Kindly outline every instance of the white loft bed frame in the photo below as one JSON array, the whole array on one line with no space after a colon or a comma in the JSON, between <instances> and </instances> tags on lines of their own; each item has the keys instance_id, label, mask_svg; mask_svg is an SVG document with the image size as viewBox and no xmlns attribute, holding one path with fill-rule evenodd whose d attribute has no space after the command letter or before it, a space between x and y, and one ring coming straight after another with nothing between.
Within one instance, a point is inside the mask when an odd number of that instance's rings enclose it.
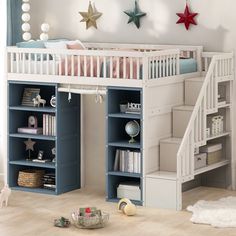
<instances>
[{"instance_id":1,"label":"white loft bed frame","mask_svg":"<svg viewBox=\"0 0 236 236\"><path fill-rule=\"evenodd\" d=\"M225 78L229 76L233 77L233 54L227 54L209 53L203 52L203 46L160 45L121 44L93 43L84 43L88 50L60 50L38 49L27 49L12 47L7 47L7 80L35 82L39 82L58 83L62 91L67 91L68 87L72 89L79 89L83 86L100 87L114 86L123 87L134 87L143 89L143 183L143 196L144 206L146 197L145 188L146 176L151 173L159 170L159 142L161 139L171 137L172 133L171 126L172 113L172 108L178 105L182 105L184 101L184 79L207 75L206 85L204 85L205 92L201 92L201 97L209 96L206 92L216 95L213 91L215 85L212 81L216 75ZM176 200L177 204L176 209L180 210L182 206L181 184L194 178L193 167L194 164L192 158L193 147L205 142L205 137L202 130L206 126L201 126L200 136L194 135L195 128L194 121L201 118L202 113L199 114L199 106L202 105L200 97L197 103L198 108L194 110L187 130L177 156L177 170L176 177L177 189ZM142 65L142 79L133 79L132 76L134 68L134 64L129 62L130 79L117 77L95 77L91 69L89 77L85 72L79 76L75 74L74 62L72 63L71 74L68 73L67 66L69 60L73 61L76 56L79 65L82 60L86 68L88 59L92 69L94 57L103 62L103 71L106 71L106 62L109 61L111 67L107 70L112 70L112 64L116 63L117 75L120 75L119 60L121 59L125 61L128 57L131 62L135 62L137 66L136 71L138 76ZM180 56L182 55L194 58L197 62L197 72L185 74L180 74ZM63 56L65 59L65 74L62 74L61 63L57 63L54 56ZM161 62L163 68L159 68L158 76L155 77L155 71L151 64L154 60ZM40 55L40 61L31 61L32 55ZM100 74L101 68L96 67L96 75ZM34 65L40 63L39 72ZM210 108L213 109L214 102L210 101ZM50 70L50 63L53 63L53 70ZM53 55L53 60L50 60L50 55ZM58 67L58 73L56 73L56 67ZM217 69L214 68L217 62ZM196 140L192 139L196 136ZM129 51L133 49L136 51Z\"/></svg>"}]
</instances>

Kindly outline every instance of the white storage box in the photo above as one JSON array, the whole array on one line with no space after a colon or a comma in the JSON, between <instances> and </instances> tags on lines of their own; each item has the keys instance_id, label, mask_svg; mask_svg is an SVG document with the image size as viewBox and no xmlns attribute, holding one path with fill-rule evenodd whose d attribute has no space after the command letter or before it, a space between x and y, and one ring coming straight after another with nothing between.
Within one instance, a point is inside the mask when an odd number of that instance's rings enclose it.
<instances>
[{"instance_id":1,"label":"white storage box","mask_svg":"<svg viewBox=\"0 0 236 236\"><path fill-rule=\"evenodd\" d=\"M195 170L201 168L205 167L207 164L207 154L205 153L201 153L199 154L194 156L194 164Z\"/></svg>"},{"instance_id":2,"label":"white storage box","mask_svg":"<svg viewBox=\"0 0 236 236\"><path fill-rule=\"evenodd\" d=\"M222 159L222 144L220 143L218 144L214 144L205 146L201 148L201 152L203 152L207 153L207 165L210 165L221 161Z\"/></svg>"},{"instance_id":3,"label":"white storage box","mask_svg":"<svg viewBox=\"0 0 236 236\"><path fill-rule=\"evenodd\" d=\"M135 183L128 182L126 183L120 183L117 189L117 197L120 198L128 198L128 199L140 201L141 199L141 192L139 184Z\"/></svg>"}]
</instances>

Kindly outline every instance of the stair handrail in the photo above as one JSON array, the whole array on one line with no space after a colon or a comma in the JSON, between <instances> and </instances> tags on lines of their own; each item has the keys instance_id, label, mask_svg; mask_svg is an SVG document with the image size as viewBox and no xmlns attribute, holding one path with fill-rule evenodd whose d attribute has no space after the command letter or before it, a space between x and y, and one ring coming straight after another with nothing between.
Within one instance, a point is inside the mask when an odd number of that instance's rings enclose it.
<instances>
[{"instance_id":1,"label":"stair handrail","mask_svg":"<svg viewBox=\"0 0 236 236\"><path fill-rule=\"evenodd\" d=\"M218 71L215 71L216 65L218 60L225 59L231 59L233 60L233 53L220 53L216 55L215 54L211 56L213 56L209 67L206 75L201 89L195 105L188 124L182 140L177 153L177 179L181 181L183 177L182 174L182 163L181 157L184 153L185 152L186 144L189 140L188 140L191 133L192 131L194 134L194 123L199 110L200 109L202 104L202 100L204 97L207 91L207 87L213 75L214 77L215 75L214 80L217 76L214 73L218 73ZM192 167L191 172L192 178L194 175L194 167L193 169ZM232 62L232 70L233 68L233 61ZM194 150L191 151L194 152ZM206 105L205 108L206 110Z\"/></svg>"}]
</instances>

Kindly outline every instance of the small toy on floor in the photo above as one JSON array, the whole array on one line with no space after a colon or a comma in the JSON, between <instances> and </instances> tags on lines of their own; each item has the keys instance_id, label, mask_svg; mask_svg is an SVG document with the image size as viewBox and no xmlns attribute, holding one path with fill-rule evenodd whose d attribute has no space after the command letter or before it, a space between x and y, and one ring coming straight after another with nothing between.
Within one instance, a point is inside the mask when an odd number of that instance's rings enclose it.
<instances>
[{"instance_id":1,"label":"small toy on floor","mask_svg":"<svg viewBox=\"0 0 236 236\"><path fill-rule=\"evenodd\" d=\"M132 216L136 215L137 210L135 205L127 198L124 198L120 200L118 204L118 210L122 212L123 213L128 216Z\"/></svg>"},{"instance_id":2,"label":"small toy on floor","mask_svg":"<svg viewBox=\"0 0 236 236\"><path fill-rule=\"evenodd\" d=\"M11 194L11 190L8 186L7 183L1 191L0 194L0 206L2 209L4 202L5 204L6 208L8 205L8 201Z\"/></svg>"},{"instance_id":3,"label":"small toy on floor","mask_svg":"<svg viewBox=\"0 0 236 236\"><path fill-rule=\"evenodd\" d=\"M68 228L70 226L70 222L69 219L62 217L58 219L55 219L54 222L54 226L62 228Z\"/></svg>"}]
</instances>

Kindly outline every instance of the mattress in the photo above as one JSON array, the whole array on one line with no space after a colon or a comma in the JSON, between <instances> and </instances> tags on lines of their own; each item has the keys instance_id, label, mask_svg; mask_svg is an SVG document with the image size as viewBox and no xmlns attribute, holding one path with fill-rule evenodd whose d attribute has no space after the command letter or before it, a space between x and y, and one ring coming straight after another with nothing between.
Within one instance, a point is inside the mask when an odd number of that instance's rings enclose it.
<instances>
[{"instance_id":1,"label":"mattress","mask_svg":"<svg viewBox=\"0 0 236 236\"><path fill-rule=\"evenodd\" d=\"M26 60L24 63L24 69L25 73L34 74L41 74L58 75L59 73L59 63L61 62L48 61L50 62L44 61L41 64L41 61L30 61ZM183 74L197 72L197 62L195 59L189 58L191 59L180 59L180 74ZM151 69L151 78L153 78L152 73L153 70L154 72L154 78L156 78L160 77L159 69L160 69L159 62L155 62L150 64L152 65L150 66L155 66L154 70ZM106 77L110 77L110 65L109 60L106 64ZM21 60L19 63L19 69L18 73L23 73L23 63ZM13 63L13 72L17 73L17 64L15 60ZM103 62L100 67L100 77L103 77ZM140 66L140 78L138 79L142 79L142 66ZM114 67L112 72L116 71ZM64 73L65 75L64 68L62 74ZM117 77L113 75L114 78ZM29 70L31 67L31 71ZM88 75L89 77L89 72Z\"/></svg>"}]
</instances>

